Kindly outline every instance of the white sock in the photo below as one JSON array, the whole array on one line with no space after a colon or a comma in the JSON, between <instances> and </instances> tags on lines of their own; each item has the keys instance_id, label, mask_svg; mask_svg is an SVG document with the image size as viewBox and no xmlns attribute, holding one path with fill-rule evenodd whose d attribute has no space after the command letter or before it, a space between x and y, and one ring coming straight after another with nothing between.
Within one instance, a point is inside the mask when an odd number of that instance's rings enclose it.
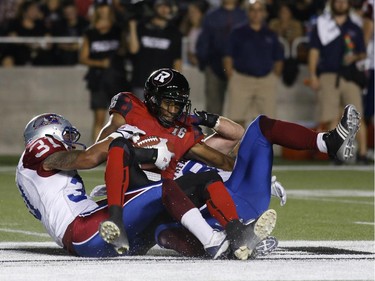
<instances>
[{"instance_id":1,"label":"white sock","mask_svg":"<svg viewBox=\"0 0 375 281\"><path fill-rule=\"evenodd\" d=\"M190 231L194 236L198 238L200 242L204 245L208 244L213 234L213 230L210 225L206 222L200 212L197 208L193 208L187 212L182 216L181 221L182 225Z\"/></svg>"},{"instance_id":2,"label":"white sock","mask_svg":"<svg viewBox=\"0 0 375 281\"><path fill-rule=\"evenodd\" d=\"M317 145L317 146L320 152L327 153L327 148L326 143L323 139L323 135L326 133L318 133L317 140L316 139Z\"/></svg>"}]
</instances>

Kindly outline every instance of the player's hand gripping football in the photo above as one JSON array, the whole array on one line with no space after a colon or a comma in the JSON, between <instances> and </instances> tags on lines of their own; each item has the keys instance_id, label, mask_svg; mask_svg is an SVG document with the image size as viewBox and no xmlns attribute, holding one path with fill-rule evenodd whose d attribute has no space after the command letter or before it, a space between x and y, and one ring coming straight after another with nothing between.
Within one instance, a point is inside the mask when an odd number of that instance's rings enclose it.
<instances>
[{"instance_id":1,"label":"player's hand gripping football","mask_svg":"<svg viewBox=\"0 0 375 281\"><path fill-rule=\"evenodd\" d=\"M172 157L174 157L174 153L170 152L167 146L167 141L169 140L162 138L160 138L160 142L156 145L153 146L153 148L157 149L157 157L155 163L154 161L155 166L161 170L165 170L168 166Z\"/></svg>"},{"instance_id":2,"label":"player's hand gripping football","mask_svg":"<svg viewBox=\"0 0 375 281\"><path fill-rule=\"evenodd\" d=\"M129 125L130 124L125 124L120 127L113 133L110 136L114 138L119 137L123 137L126 139L131 139L133 143L135 143L139 140L141 135L145 135L146 133L142 130L135 126Z\"/></svg>"}]
</instances>

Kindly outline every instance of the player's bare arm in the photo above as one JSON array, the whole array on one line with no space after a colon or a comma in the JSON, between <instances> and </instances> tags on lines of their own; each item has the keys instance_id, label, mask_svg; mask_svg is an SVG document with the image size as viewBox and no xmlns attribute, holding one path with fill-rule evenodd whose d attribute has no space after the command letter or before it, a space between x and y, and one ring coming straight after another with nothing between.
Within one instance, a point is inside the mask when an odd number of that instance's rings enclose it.
<instances>
[{"instance_id":1,"label":"player's bare arm","mask_svg":"<svg viewBox=\"0 0 375 281\"><path fill-rule=\"evenodd\" d=\"M230 171L233 169L234 165L234 160L233 158L222 153L217 150L210 147L204 143L198 143L191 148L185 156L186 158L200 161L210 166L213 166L219 168L223 170Z\"/></svg>"},{"instance_id":2,"label":"player's bare arm","mask_svg":"<svg viewBox=\"0 0 375 281\"><path fill-rule=\"evenodd\" d=\"M111 114L107 123L102 129L100 132L96 141L97 142L105 138L115 131L120 127L123 125L127 124L126 123L125 119L120 115L122 114L116 113L115 112Z\"/></svg>"},{"instance_id":3,"label":"player's bare arm","mask_svg":"<svg viewBox=\"0 0 375 281\"><path fill-rule=\"evenodd\" d=\"M217 123L215 127L215 133L209 136L205 140L205 144L213 148L218 150L224 154L228 155L232 155L235 148L238 144L242 137L245 131L243 127L239 124L227 118L220 116Z\"/></svg>"},{"instance_id":4,"label":"player's bare arm","mask_svg":"<svg viewBox=\"0 0 375 281\"><path fill-rule=\"evenodd\" d=\"M104 162L106 159L108 152L109 145L113 139L112 138L108 138L104 140L93 145L85 150L79 150L63 151L57 152L49 156L43 163L43 169L47 171L56 169L66 171L80 169L88 169L93 168Z\"/></svg>"}]
</instances>

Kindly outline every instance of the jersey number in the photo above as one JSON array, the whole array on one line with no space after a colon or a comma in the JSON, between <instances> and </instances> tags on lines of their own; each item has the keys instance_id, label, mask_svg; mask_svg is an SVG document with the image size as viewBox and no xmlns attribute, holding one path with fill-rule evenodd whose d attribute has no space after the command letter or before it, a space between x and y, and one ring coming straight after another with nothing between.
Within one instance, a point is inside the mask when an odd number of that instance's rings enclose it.
<instances>
[{"instance_id":1,"label":"jersey number","mask_svg":"<svg viewBox=\"0 0 375 281\"><path fill-rule=\"evenodd\" d=\"M43 139L39 139L30 147L30 151L33 151L31 150L35 149L39 152L35 154L35 157L39 158L45 154L46 153L50 151L50 147L47 143L46 145ZM62 146L58 144L54 142L55 141L51 138L47 137L46 139L53 147L54 148L60 147Z\"/></svg>"},{"instance_id":2,"label":"jersey number","mask_svg":"<svg viewBox=\"0 0 375 281\"><path fill-rule=\"evenodd\" d=\"M172 133L172 135L178 136L178 137L182 139L185 135L187 131L187 129L183 127L175 127Z\"/></svg>"},{"instance_id":3,"label":"jersey number","mask_svg":"<svg viewBox=\"0 0 375 281\"><path fill-rule=\"evenodd\" d=\"M82 178L78 175L77 175L73 177L71 181L72 184L77 185L77 187L81 186L81 188L77 188L74 193L68 195L69 200L70 200L77 203L83 200L87 199L87 198Z\"/></svg>"}]
</instances>

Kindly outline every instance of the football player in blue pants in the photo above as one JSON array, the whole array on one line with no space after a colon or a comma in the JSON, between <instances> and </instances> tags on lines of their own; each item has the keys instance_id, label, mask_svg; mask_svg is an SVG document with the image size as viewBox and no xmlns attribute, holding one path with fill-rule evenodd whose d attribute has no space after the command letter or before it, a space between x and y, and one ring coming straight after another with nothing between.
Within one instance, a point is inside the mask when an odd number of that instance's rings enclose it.
<instances>
[{"instance_id":1,"label":"football player in blue pants","mask_svg":"<svg viewBox=\"0 0 375 281\"><path fill-rule=\"evenodd\" d=\"M266 116L259 116L248 127L239 143L235 166L231 173L220 171L225 184L236 205L238 213L245 223L256 218L269 208L271 193L271 185L273 158L272 144L276 144L293 149L302 150L315 150L328 153L331 158L344 161L353 156L353 144L355 136L359 128L359 114L353 105L347 105L340 122L335 129L329 132L318 133L297 124L271 119ZM176 224L164 224L157 227L155 235L159 245L163 247L173 249L194 256L194 253L202 253L199 246L189 234L176 229ZM216 129L219 134L228 135L225 130L236 125L229 120L206 112L196 112L196 123ZM177 168L180 175L205 171L214 168L193 161L189 161ZM286 197L285 190L279 188L273 192L281 199L281 203L285 204ZM206 220L214 227L220 228L219 224L203 210ZM232 142L227 152L234 148L236 143L236 138L229 140L224 138L222 145L226 141ZM216 133L212 143L213 147L220 148L220 143L217 139L218 135ZM210 146L210 138L205 142ZM193 241L190 245L184 241ZM234 130L241 131L238 127Z\"/></svg>"}]
</instances>

